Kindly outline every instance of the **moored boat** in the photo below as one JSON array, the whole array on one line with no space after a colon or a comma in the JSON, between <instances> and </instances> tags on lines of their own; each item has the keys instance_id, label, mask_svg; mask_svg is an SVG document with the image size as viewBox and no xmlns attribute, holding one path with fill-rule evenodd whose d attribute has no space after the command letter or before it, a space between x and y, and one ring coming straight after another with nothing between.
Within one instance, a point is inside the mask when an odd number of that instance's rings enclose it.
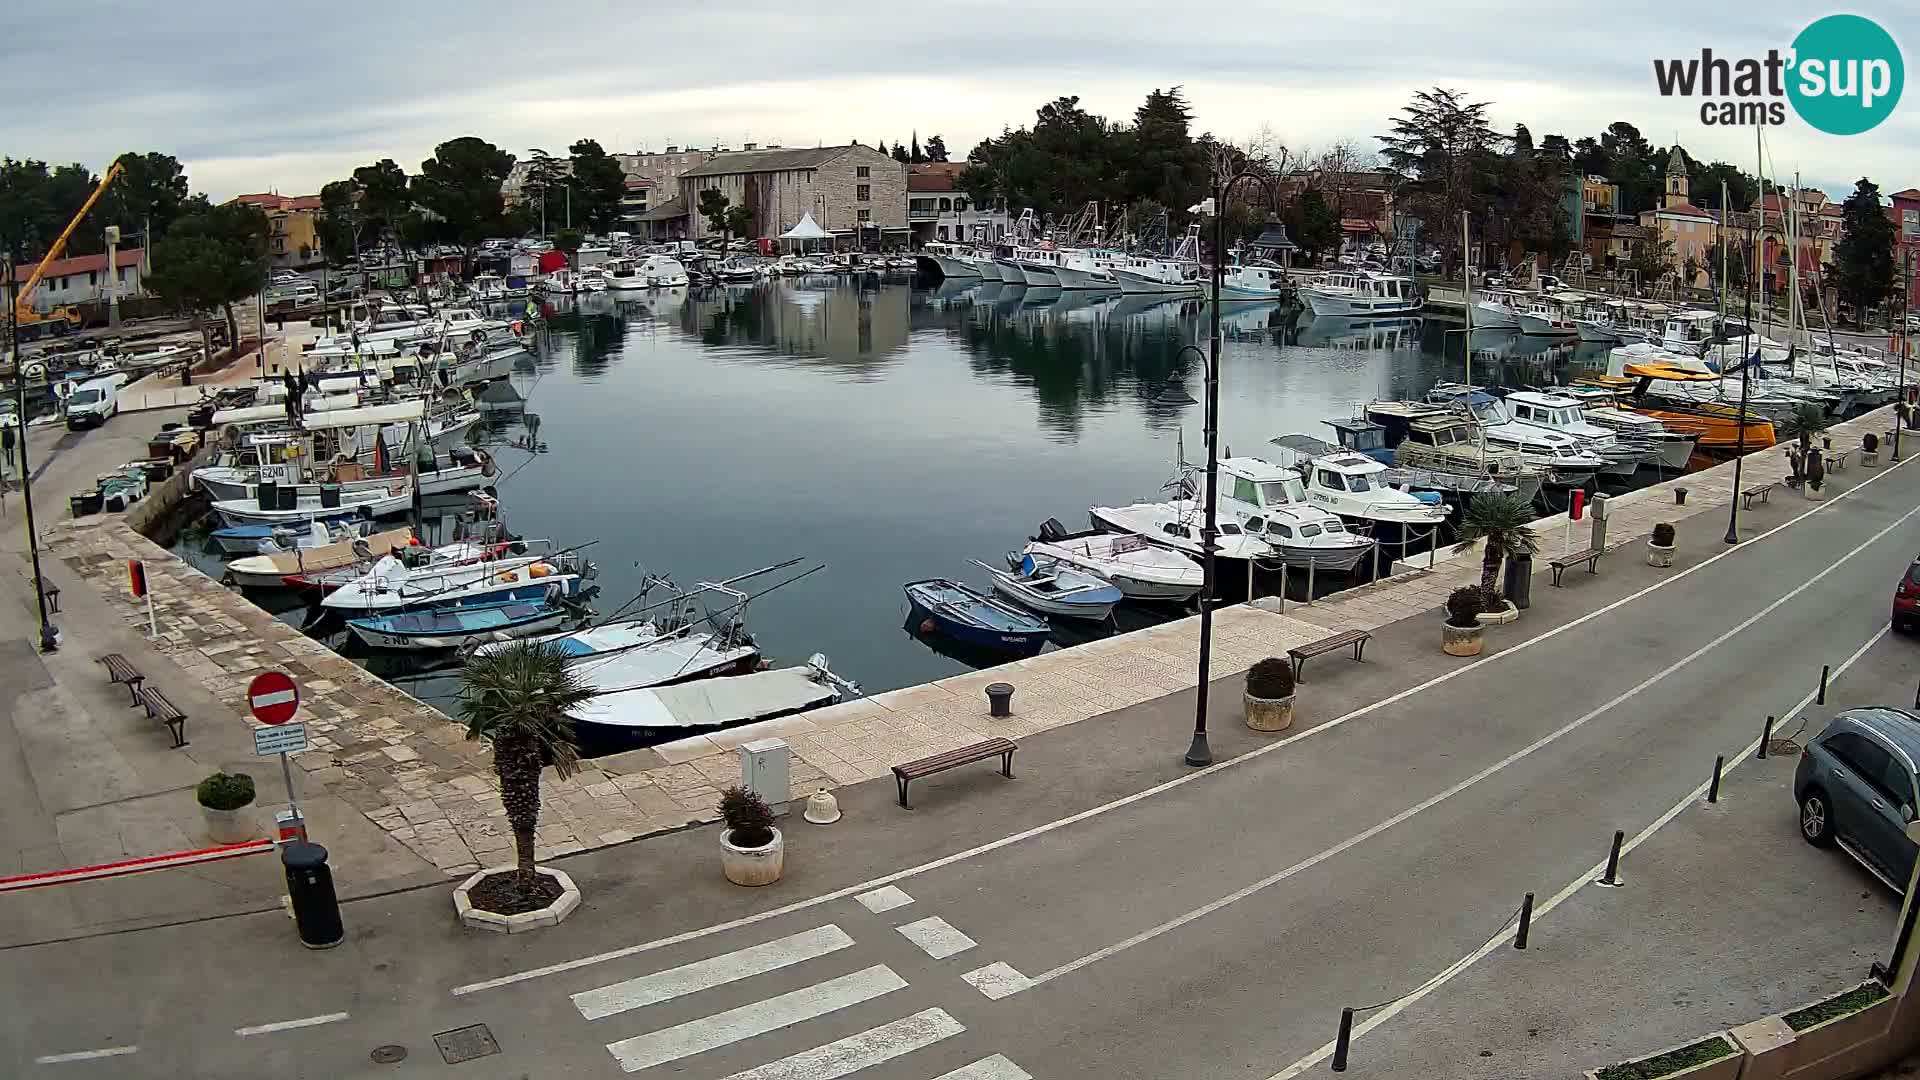
<instances>
[{"instance_id":1,"label":"moored boat","mask_svg":"<svg viewBox=\"0 0 1920 1080\"><path fill-rule=\"evenodd\" d=\"M937 632L969 646L1016 654L1028 654L1040 651L1047 639L1048 627L1045 620L982 594L959 582L937 578L908 583L903 587L915 620L919 621L923 632Z\"/></svg>"},{"instance_id":2,"label":"moored boat","mask_svg":"<svg viewBox=\"0 0 1920 1080\"><path fill-rule=\"evenodd\" d=\"M430 650L455 649L481 641L502 642L547 630L562 623L568 616L568 610L555 604L531 601L510 601L506 602L395 612L348 620L346 624L352 634L370 647L405 650Z\"/></svg>"},{"instance_id":3,"label":"moored boat","mask_svg":"<svg viewBox=\"0 0 1920 1080\"><path fill-rule=\"evenodd\" d=\"M1021 553L1067 563L1111 581L1127 598L1136 600L1186 602L1198 594L1204 583L1203 569L1185 554L1150 544L1136 535L1091 529L1070 534L1060 522L1051 518L1043 522L1038 533Z\"/></svg>"},{"instance_id":4,"label":"moored boat","mask_svg":"<svg viewBox=\"0 0 1920 1080\"><path fill-rule=\"evenodd\" d=\"M1038 560L1032 555L1009 554L1010 571L1003 571L976 560L975 564L988 571L994 592L1032 611L1045 615L1094 620L1107 619L1122 598L1121 589L1103 578L1062 563Z\"/></svg>"}]
</instances>

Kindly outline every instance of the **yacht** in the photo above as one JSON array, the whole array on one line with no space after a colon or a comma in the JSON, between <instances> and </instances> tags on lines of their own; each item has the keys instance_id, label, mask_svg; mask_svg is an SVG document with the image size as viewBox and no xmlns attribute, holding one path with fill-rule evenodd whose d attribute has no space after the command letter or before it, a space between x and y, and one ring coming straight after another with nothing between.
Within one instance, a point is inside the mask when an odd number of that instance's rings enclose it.
<instances>
[{"instance_id":1,"label":"yacht","mask_svg":"<svg viewBox=\"0 0 1920 1080\"><path fill-rule=\"evenodd\" d=\"M1349 571L1374 549L1373 538L1346 530L1338 515L1313 503L1298 472L1258 457L1242 456L1220 460L1221 507L1231 512L1245 533L1264 539L1284 563L1295 567L1337 571Z\"/></svg>"},{"instance_id":2,"label":"yacht","mask_svg":"<svg viewBox=\"0 0 1920 1080\"><path fill-rule=\"evenodd\" d=\"M1455 384L1441 384L1430 391L1427 401L1451 408L1478 424L1480 433L1489 446L1516 451L1524 461L1542 471L1547 485L1569 488L1586 486L1607 463L1584 448L1578 438L1548 429L1516 422L1502 400L1481 389Z\"/></svg>"},{"instance_id":3,"label":"yacht","mask_svg":"<svg viewBox=\"0 0 1920 1080\"><path fill-rule=\"evenodd\" d=\"M1407 528L1430 529L1446 521L1452 509L1432 495L1428 500L1394 486L1388 476L1389 466L1360 451L1331 446L1318 439L1298 434L1274 438L1280 462L1302 473L1309 502L1333 512L1348 521L1374 528L1384 525L1399 531Z\"/></svg>"},{"instance_id":4,"label":"yacht","mask_svg":"<svg viewBox=\"0 0 1920 1080\"><path fill-rule=\"evenodd\" d=\"M1411 278L1363 270L1332 272L1299 289L1301 298L1315 316L1378 316L1416 314L1421 310L1423 302L1419 285Z\"/></svg>"},{"instance_id":5,"label":"yacht","mask_svg":"<svg viewBox=\"0 0 1920 1080\"><path fill-rule=\"evenodd\" d=\"M611 259L601 267L607 277L608 290L617 292L642 291L647 287L646 278L634 260L622 257Z\"/></svg>"}]
</instances>

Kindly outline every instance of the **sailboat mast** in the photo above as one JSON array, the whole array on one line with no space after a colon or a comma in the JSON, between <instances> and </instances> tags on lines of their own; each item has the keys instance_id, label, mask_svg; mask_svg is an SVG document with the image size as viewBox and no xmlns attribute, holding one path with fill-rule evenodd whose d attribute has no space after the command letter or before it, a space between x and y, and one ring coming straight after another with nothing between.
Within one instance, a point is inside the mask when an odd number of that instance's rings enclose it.
<instances>
[{"instance_id":1,"label":"sailboat mast","mask_svg":"<svg viewBox=\"0 0 1920 1080\"><path fill-rule=\"evenodd\" d=\"M1472 387L1471 362L1473 322L1472 315L1473 308L1471 274L1470 219L1469 212L1463 210L1461 215L1462 231L1462 263L1464 290L1465 336L1463 344L1466 366L1466 384Z\"/></svg>"}]
</instances>

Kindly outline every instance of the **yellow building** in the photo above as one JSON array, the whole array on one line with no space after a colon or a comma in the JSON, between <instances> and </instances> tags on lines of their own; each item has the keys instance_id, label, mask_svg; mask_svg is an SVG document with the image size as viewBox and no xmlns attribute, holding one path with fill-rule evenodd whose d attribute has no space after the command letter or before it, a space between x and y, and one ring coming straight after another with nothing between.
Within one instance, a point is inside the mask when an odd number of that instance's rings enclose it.
<instances>
[{"instance_id":1,"label":"yellow building","mask_svg":"<svg viewBox=\"0 0 1920 1080\"><path fill-rule=\"evenodd\" d=\"M288 197L273 193L239 195L233 202L254 206L262 210L268 221L269 263L276 268L301 268L319 264L325 258L317 225L322 203L319 195Z\"/></svg>"},{"instance_id":2,"label":"yellow building","mask_svg":"<svg viewBox=\"0 0 1920 1080\"><path fill-rule=\"evenodd\" d=\"M1671 245L1670 268L1690 287L1703 287L1708 280L1707 267L1710 251L1716 240L1716 222L1713 216L1690 202L1688 163L1683 150L1677 144L1671 152L1665 173L1665 189L1661 207L1639 213L1639 223L1656 241ZM1685 281L1685 268L1690 258L1695 266L1694 280Z\"/></svg>"}]
</instances>

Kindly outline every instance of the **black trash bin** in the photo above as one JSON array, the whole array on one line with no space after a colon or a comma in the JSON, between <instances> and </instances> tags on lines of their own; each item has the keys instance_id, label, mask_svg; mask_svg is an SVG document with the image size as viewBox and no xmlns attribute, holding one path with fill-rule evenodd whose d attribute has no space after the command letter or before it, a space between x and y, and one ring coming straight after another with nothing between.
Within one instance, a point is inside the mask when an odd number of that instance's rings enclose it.
<instances>
[{"instance_id":1,"label":"black trash bin","mask_svg":"<svg viewBox=\"0 0 1920 1080\"><path fill-rule=\"evenodd\" d=\"M258 508L262 510L275 510L279 508L278 485L275 481L262 480L257 484L256 492Z\"/></svg>"},{"instance_id":2,"label":"black trash bin","mask_svg":"<svg viewBox=\"0 0 1920 1080\"><path fill-rule=\"evenodd\" d=\"M320 501L323 508L337 508L341 506L342 488L338 483L325 483L320 486Z\"/></svg>"},{"instance_id":3,"label":"black trash bin","mask_svg":"<svg viewBox=\"0 0 1920 1080\"><path fill-rule=\"evenodd\" d=\"M344 939L344 931L334 885L328 865L326 848L316 844L296 840L283 845L281 853L291 905L302 944L311 949L326 949L337 945Z\"/></svg>"},{"instance_id":4,"label":"black trash bin","mask_svg":"<svg viewBox=\"0 0 1920 1080\"><path fill-rule=\"evenodd\" d=\"M1509 553L1506 558L1502 590L1506 598L1519 610L1526 610L1530 605L1530 590L1532 574L1532 557L1527 554Z\"/></svg>"}]
</instances>

